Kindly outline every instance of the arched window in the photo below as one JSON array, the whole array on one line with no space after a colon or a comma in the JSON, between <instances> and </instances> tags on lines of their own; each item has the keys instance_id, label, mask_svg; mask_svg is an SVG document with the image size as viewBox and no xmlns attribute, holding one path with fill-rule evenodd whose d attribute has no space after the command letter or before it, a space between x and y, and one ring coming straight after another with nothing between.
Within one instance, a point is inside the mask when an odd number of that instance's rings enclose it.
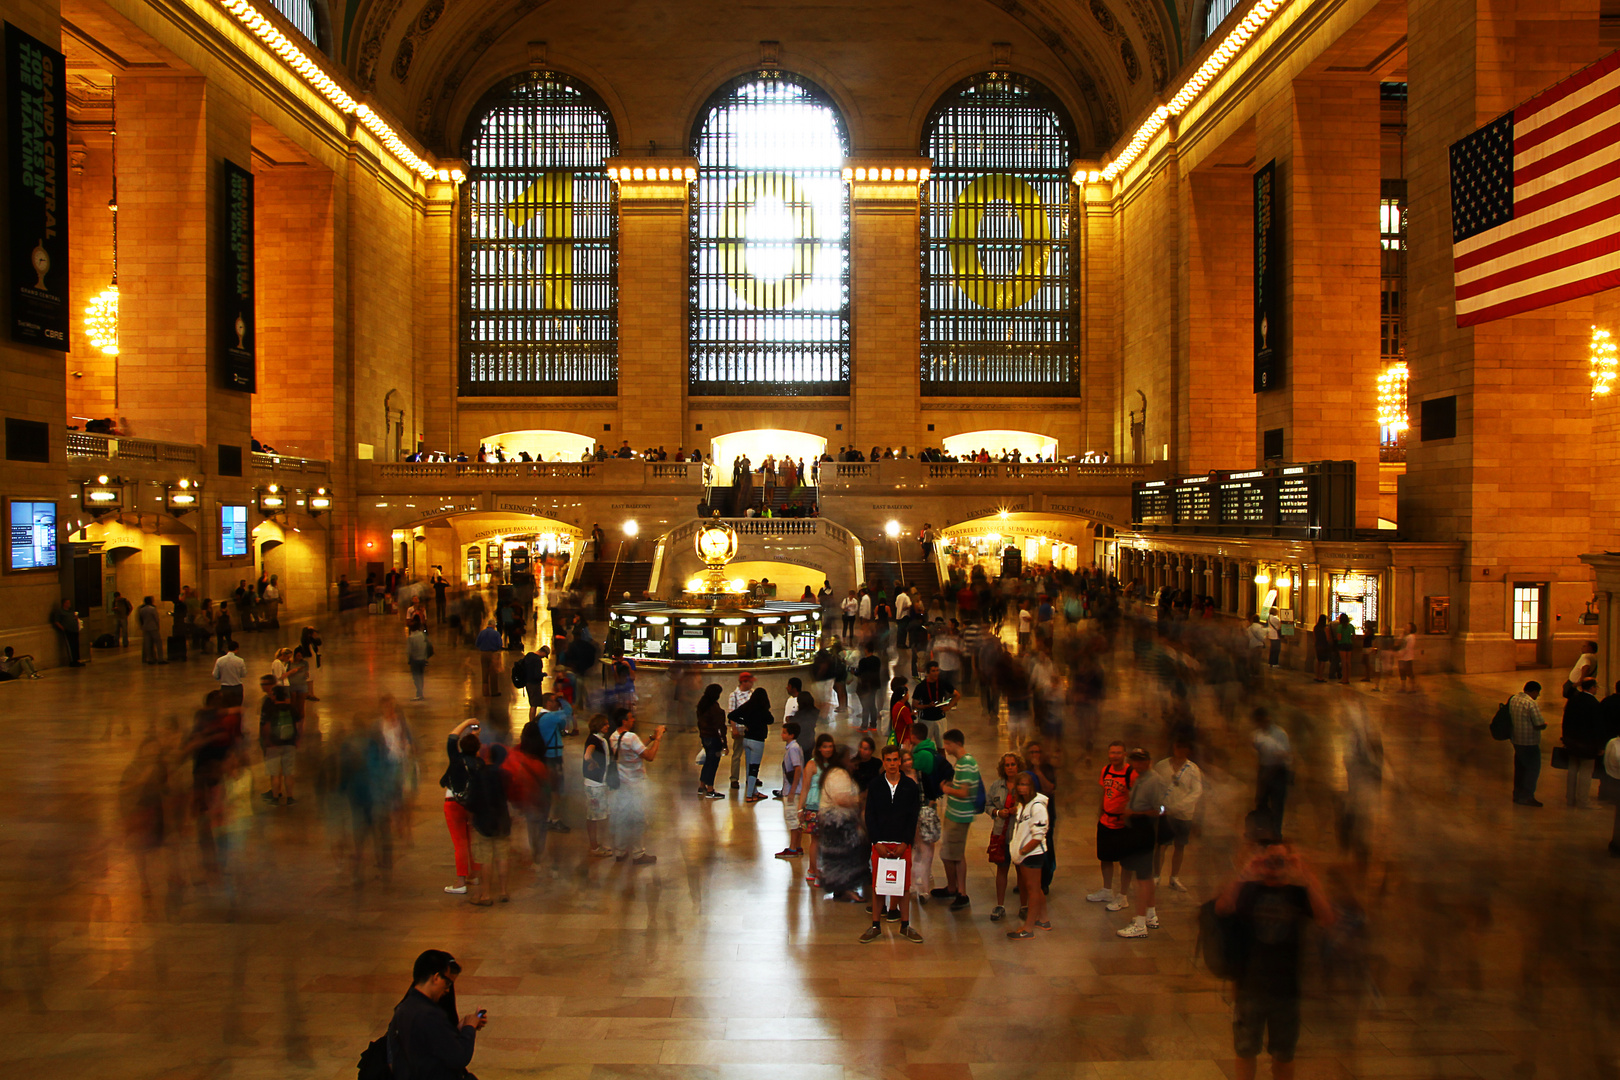
<instances>
[{"instance_id":1,"label":"arched window","mask_svg":"<svg viewBox=\"0 0 1620 1080\"><path fill-rule=\"evenodd\" d=\"M312 0L270 0L274 7L294 25L308 40L318 48L325 48L320 38L315 7Z\"/></svg>"},{"instance_id":2,"label":"arched window","mask_svg":"<svg viewBox=\"0 0 1620 1080\"><path fill-rule=\"evenodd\" d=\"M469 168L463 205L462 238L461 396L610 395L616 392L618 336L615 269L618 239L616 201L604 162L617 151L616 130L605 104L590 90L559 73L543 72L515 76L487 94L469 119L464 141Z\"/></svg>"},{"instance_id":3,"label":"arched window","mask_svg":"<svg viewBox=\"0 0 1620 1080\"><path fill-rule=\"evenodd\" d=\"M938 395L1078 396L1078 323L1073 310L1077 281L1072 245L1070 164L1076 143L1071 122L1055 96L1034 81L1018 76L987 74L965 80L940 98L925 124L921 152L934 162L925 188L926 208L921 216L923 256L921 394Z\"/></svg>"},{"instance_id":4,"label":"arched window","mask_svg":"<svg viewBox=\"0 0 1620 1080\"><path fill-rule=\"evenodd\" d=\"M801 79L788 74L741 78L713 95L697 122L693 140L700 171L692 206L692 261L690 307L690 390L694 395L847 395L849 378L848 199L841 168L849 146L843 120L824 93Z\"/></svg>"}]
</instances>

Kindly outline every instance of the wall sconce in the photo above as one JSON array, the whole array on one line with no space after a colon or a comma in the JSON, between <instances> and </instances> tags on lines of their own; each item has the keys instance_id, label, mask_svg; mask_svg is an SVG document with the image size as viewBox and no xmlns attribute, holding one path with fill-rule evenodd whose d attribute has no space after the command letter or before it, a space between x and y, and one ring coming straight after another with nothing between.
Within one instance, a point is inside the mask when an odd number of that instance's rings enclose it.
<instances>
[{"instance_id":1,"label":"wall sconce","mask_svg":"<svg viewBox=\"0 0 1620 1080\"><path fill-rule=\"evenodd\" d=\"M98 516L123 509L125 501L124 482L122 478L109 476L104 474L97 477L94 482L86 481L81 484L81 505L88 511Z\"/></svg>"},{"instance_id":2,"label":"wall sconce","mask_svg":"<svg viewBox=\"0 0 1620 1080\"><path fill-rule=\"evenodd\" d=\"M166 492L166 504L169 511L177 517L196 509L200 495L200 482L183 477L175 484L168 486Z\"/></svg>"},{"instance_id":3,"label":"wall sconce","mask_svg":"<svg viewBox=\"0 0 1620 1080\"><path fill-rule=\"evenodd\" d=\"M312 516L318 516L322 513L331 511L331 497L326 487L320 487L307 497L307 511Z\"/></svg>"},{"instance_id":4,"label":"wall sconce","mask_svg":"<svg viewBox=\"0 0 1620 1080\"><path fill-rule=\"evenodd\" d=\"M286 496L282 491L279 484L271 484L265 489L256 489L256 499L259 510L264 516L271 517L279 513L284 513L287 508Z\"/></svg>"}]
</instances>

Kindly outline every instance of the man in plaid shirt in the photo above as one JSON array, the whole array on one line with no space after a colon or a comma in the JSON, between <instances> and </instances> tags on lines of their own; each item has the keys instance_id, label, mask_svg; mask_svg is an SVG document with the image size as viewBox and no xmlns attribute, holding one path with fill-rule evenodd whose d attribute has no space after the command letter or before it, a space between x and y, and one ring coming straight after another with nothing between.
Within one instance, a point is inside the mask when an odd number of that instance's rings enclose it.
<instances>
[{"instance_id":1,"label":"man in plaid shirt","mask_svg":"<svg viewBox=\"0 0 1620 1080\"><path fill-rule=\"evenodd\" d=\"M1508 702L1512 723L1511 741L1514 748L1514 776L1513 799L1514 804L1536 807L1545 805L1534 797L1541 767L1540 743L1542 730L1547 726L1537 702L1541 689L1539 682L1531 681L1525 684L1522 692L1512 696Z\"/></svg>"}]
</instances>

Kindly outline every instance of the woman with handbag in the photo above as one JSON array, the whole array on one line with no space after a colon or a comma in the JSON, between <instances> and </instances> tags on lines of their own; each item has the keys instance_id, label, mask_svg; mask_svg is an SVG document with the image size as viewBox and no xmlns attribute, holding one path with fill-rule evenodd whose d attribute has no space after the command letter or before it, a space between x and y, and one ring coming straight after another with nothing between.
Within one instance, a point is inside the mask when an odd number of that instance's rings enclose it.
<instances>
[{"instance_id":1,"label":"woman with handbag","mask_svg":"<svg viewBox=\"0 0 1620 1080\"><path fill-rule=\"evenodd\" d=\"M819 798L815 819L818 854L819 885L835 900L859 904L858 890L869 881L871 844L866 834L862 817L861 791L849 769L850 761L847 750L831 745L829 736L821 736L829 741L825 746L819 742L816 748L818 763L827 748L832 750L821 773Z\"/></svg>"},{"instance_id":2,"label":"woman with handbag","mask_svg":"<svg viewBox=\"0 0 1620 1080\"><path fill-rule=\"evenodd\" d=\"M1017 813L1016 780L1023 767L1016 755L1008 753L1001 756L996 775L987 788L985 803L985 813L991 816L993 824L987 850L989 861L996 869L996 903L990 916L991 921L999 922L1006 916L1004 904L1011 861L1010 850L1010 836L1012 823Z\"/></svg>"},{"instance_id":3,"label":"woman with handbag","mask_svg":"<svg viewBox=\"0 0 1620 1080\"><path fill-rule=\"evenodd\" d=\"M836 755L836 747L832 735L824 733L816 737L807 764L808 782L802 785L798 811L798 817L805 846L806 866L806 883L816 885L819 879L817 841L818 821L823 777Z\"/></svg>"},{"instance_id":4,"label":"woman with handbag","mask_svg":"<svg viewBox=\"0 0 1620 1080\"><path fill-rule=\"evenodd\" d=\"M756 687L746 701L728 714L728 720L743 729L743 745L747 774L744 803L752 804L767 799L759 790L759 770L770 725L774 723L768 695L763 687Z\"/></svg>"}]
</instances>

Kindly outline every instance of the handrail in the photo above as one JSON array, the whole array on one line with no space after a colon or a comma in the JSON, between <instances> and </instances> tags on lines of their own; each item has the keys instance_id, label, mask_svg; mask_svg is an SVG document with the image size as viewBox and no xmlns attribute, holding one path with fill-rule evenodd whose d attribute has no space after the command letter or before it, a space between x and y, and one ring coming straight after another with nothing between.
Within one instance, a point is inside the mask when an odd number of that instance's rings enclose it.
<instances>
[{"instance_id":1,"label":"handrail","mask_svg":"<svg viewBox=\"0 0 1620 1080\"><path fill-rule=\"evenodd\" d=\"M169 462L198 467L200 448L193 444L180 444L78 431L68 431L66 441L66 454L71 457L152 462L157 463Z\"/></svg>"},{"instance_id":2,"label":"handrail","mask_svg":"<svg viewBox=\"0 0 1620 1080\"><path fill-rule=\"evenodd\" d=\"M330 469L328 460L311 459L268 452L254 451L251 455L254 469L282 472L328 474Z\"/></svg>"},{"instance_id":3,"label":"handrail","mask_svg":"<svg viewBox=\"0 0 1620 1080\"><path fill-rule=\"evenodd\" d=\"M1060 476L1098 476L1136 478L1145 473L1145 467L1137 464L1069 462L927 462L929 479L1022 478Z\"/></svg>"},{"instance_id":4,"label":"handrail","mask_svg":"<svg viewBox=\"0 0 1620 1080\"><path fill-rule=\"evenodd\" d=\"M824 517L790 518L733 517L717 519L731 527L741 536L806 536L822 534L828 539L846 547L853 545L860 547L860 541L850 530L838 523ZM670 529L660 540L672 546L692 536L702 527L714 519L692 518Z\"/></svg>"},{"instance_id":5,"label":"handrail","mask_svg":"<svg viewBox=\"0 0 1620 1080\"><path fill-rule=\"evenodd\" d=\"M597 462L379 462L374 465L381 479L430 479L448 477L590 479L596 471Z\"/></svg>"}]
</instances>

